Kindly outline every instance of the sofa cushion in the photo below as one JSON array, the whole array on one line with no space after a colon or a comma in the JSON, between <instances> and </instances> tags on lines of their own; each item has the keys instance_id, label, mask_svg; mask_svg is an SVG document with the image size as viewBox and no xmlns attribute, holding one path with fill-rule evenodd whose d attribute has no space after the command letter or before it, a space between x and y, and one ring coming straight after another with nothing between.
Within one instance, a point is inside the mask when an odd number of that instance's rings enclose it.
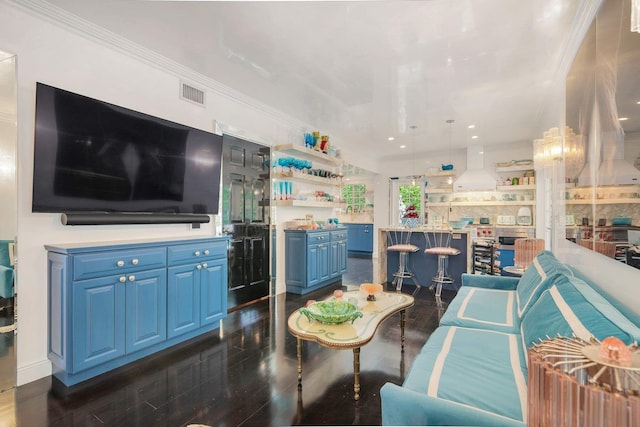
<instances>
[{"instance_id":1,"label":"sofa cushion","mask_svg":"<svg viewBox=\"0 0 640 427\"><path fill-rule=\"evenodd\" d=\"M402 387L420 393L424 393L427 397L442 399L462 408L480 413L492 413L500 417L520 422L526 421L526 371L523 352L519 335L488 330L442 326L435 330L420 353L415 359ZM473 418L469 418L469 423L473 423Z\"/></svg>"},{"instance_id":2,"label":"sofa cushion","mask_svg":"<svg viewBox=\"0 0 640 427\"><path fill-rule=\"evenodd\" d=\"M521 330L524 343L528 347L542 339L559 335L570 337L574 335L588 341L592 336L600 340L610 336L618 337L627 344L640 340L640 329L626 318L604 298L582 280L576 277L560 275L555 278L547 291L546 289L521 321Z\"/></svg>"},{"instance_id":3,"label":"sofa cushion","mask_svg":"<svg viewBox=\"0 0 640 427\"><path fill-rule=\"evenodd\" d=\"M439 322L443 326L456 326L494 330L511 333L520 333L520 320L516 313L516 291L512 290L491 289L462 286Z\"/></svg>"},{"instance_id":4,"label":"sofa cushion","mask_svg":"<svg viewBox=\"0 0 640 427\"><path fill-rule=\"evenodd\" d=\"M570 269L558 261L551 251L541 251L534 259L524 273L520 280L516 289L517 295L516 294L517 313L521 319L537 300L542 292L547 289L552 279L560 274L571 275L573 274Z\"/></svg>"}]
</instances>

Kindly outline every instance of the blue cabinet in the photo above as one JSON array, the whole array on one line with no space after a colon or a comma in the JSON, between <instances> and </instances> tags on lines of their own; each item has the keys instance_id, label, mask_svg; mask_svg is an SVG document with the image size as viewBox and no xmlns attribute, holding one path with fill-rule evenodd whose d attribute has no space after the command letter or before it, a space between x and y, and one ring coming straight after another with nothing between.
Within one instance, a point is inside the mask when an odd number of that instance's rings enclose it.
<instances>
[{"instance_id":1,"label":"blue cabinet","mask_svg":"<svg viewBox=\"0 0 640 427\"><path fill-rule=\"evenodd\" d=\"M226 254L228 238L210 238L206 239L146 242L100 245L48 245L49 321L48 354L53 366L53 374L65 384L70 386L209 331L217 326L215 322L226 316L227 267Z\"/></svg>"},{"instance_id":2,"label":"blue cabinet","mask_svg":"<svg viewBox=\"0 0 640 427\"><path fill-rule=\"evenodd\" d=\"M226 312L226 294L227 290L226 285L227 270L226 253L226 242L206 242L202 244L195 244L169 247L168 290L167 322L168 328L168 336L172 338L184 334L221 319Z\"/></svg>"},{"instance_id":3,"label":"blue cabinet","mask_svg":"<svg viewBox=\"0 0 640 427\"><path fill-rule=\"evenodd\" d=\"M510 266L513 266L515 261L515 254L513 249L501 249L503 248L499 249L499 254L498 259L500 262L500 266L501 272L504 267Z\"/></svg>"},{"instance_id":4,"label":"blue cabinet","mask_svg":"<svg viewBox=\"0 0 640 427\"><path fill-rule=\"evenodd\" d=\"M347 243L348 233L346 229L341 228L333 231L321 230L308 231L304 230L285 230L286 274L285 280L288 292L300 294L305 294L319 288L340 280L342 276L347 270Z\"/></svg>"},{"instance_id":5,"label":"blue cabinet","mask_svg":"<svg viewBox=\"0 0 640 427\"><path fill-rule=\"evenodd\" d=\"M348 228L348 241L347 246L348 252L353 254L372 255L373 249L373 224L365 224L349 223L344 225Z\"/></svg>"}]
</instances>

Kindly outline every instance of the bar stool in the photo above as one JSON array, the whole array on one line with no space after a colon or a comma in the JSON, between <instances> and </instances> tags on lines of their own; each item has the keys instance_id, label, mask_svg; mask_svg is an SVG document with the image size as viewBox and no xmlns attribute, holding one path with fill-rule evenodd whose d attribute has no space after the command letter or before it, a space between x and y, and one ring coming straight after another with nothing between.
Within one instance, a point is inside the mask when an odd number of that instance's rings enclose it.
<instances>
[{"instance_id":1,"label":"bar stool","mask_svg":"<svg viewBox=\"0 0 640 427\"><path fill-rule=\"evenodd\" d=\"M419 247L410 243L411 241L411 230L399 230L395 231L388 231L387 236L388 243L387 250L389 252L397 252L399 256L399 263L398 270L393 274L394 278L391 284L396 286L396 291L400 293L404 280L405 279L411 279L416 287L414 294L420 289L420 284L416 281L415 274L408 268L408 255L418 251Z\"/></svg>"},{"instance_id":2,"label":"bar stool","mask_svg":"<svg viewBox=\"0 0 640 427\"><path fill-rule=\"evenodd\" d=\"M436 300L440 300L442 286L445 284L454 284L454 279L450 277L447 271L448 261L449 257L460 254L460 250L451 247L452 231L443 230L441 231L425 231L424 233L426 244L425 254L437 255L438 259L438 265L436 274L432 279L429 290L435 289Z\"/></svg>"}]
</instances>

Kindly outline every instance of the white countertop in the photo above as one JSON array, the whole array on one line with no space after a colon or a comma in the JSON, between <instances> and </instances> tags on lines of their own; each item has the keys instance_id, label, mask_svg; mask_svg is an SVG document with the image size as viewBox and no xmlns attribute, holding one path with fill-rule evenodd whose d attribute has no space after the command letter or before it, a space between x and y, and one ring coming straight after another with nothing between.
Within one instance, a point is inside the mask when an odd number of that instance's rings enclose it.
<instances>
[{"instance_id":1,"label":"white countertop","mask_svg":"<svg viewBox=\"0 0 640 427\"><path fill-rule=\"evenodd\" d=\"M414 228L394 227L380 227L379 230L385 232L389 231L422 232L448 232L450 231L454 233L469 233L473 232L472 227L467 227L460 229L452 229L445 227L436 228L434 227L418 227Z\"/></svg>"}]
</instances>

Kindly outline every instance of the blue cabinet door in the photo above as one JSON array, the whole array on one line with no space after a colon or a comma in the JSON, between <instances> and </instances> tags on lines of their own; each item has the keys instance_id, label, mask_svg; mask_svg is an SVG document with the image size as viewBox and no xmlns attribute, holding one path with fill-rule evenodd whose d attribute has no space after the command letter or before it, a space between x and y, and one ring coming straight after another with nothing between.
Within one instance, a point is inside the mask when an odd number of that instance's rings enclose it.
<instances>
[{"instance_id":1,"label":"blue cabinet door","mask_svg":"<svg viewBox=\"0 0 640 427\"><path fill-rule=\"evenodd\" d=\"M340 265L339 258L338 241L332 241L329 246L329 277L337 277L340 273L339 274Z\"/></svg>"},{"instance_id":2,"label":"blue cabinet door","mask_svg":"<svg viewBox=\"0 0 640 427\"><path fill-rule=\"evenodd\" d=\"M330 257L329 255L330 249L328 244L318 244L318 265L319 277L321 282L327 280L331 277L330 274Z\"/></svg>"},{"instance_id":3,"label":"blue cabinet door","mask_svg":"<svg viewBox=\"0 0 640 427\"><path fill-rule=\"evenodd\" d=\"M320 272L321 268L320 263L320 253L319 245L310 245L307 249L307 286L311 286L315 285L319 283L321 279ZM293 260L290 260L290 264L294 264Z\"/></svg>"},{"instance_id":4,"label":"blue cabinet door","mask_svg":"<svg viewBox=\"0 0 640 427\"><path fill-rule=\"evenodd\" d=\"M338 257L337 255L338 263L338 275L341 275L347 272L348 253L347 248L347 241L343 240L337 242L338 250Z\"/></svg>"},{"instance_id":5,"label":"blue cabinet door","mask_svg":"<svg viewBox=\"0 0 640 427\"><path fill-rule=\"evenodd\" d=\"M127 275L126 288L126 317L127 321L126 332L126 353L131 353L158 343L165 341L167 336L166 311L167 292L166 281L166 270L162 269L139 272Z\"/></svg>"},{"instance_id":6,"label":"blue cabinet door","mask_svg":"<svg viewBox=\"0 0 640 427\"><path fill-rule=\"evenodd\" d=\"M200 285L198 271L195 264L191 263L185 265L170 267L168 270L167 295L168 299L167 310L167 327L168 337L171 338L199 328L200 318Z\"/></svg>"},{"instance_id":7,"label":"blue cabinet door","mask_svg":"<svg viewBox=\"0 0 640 427\"><path fill-rule=\"evenodd\" d=\"M373 249L373 241L372 224L347 224L348 232L348 238L347 247L349 252L368 253L372 253Z\"/></svg>"},{"instance_id":8,"label":"blue cabinet door","mask_svg":"<svg viewBox=\"0 0 640 427\"><path fill-rule=\"evenodd\" d=\"M211 324L220 319L226 316L227 306L227 289L226 285L227 269L227 261L223 259L213 260L203 263L203 267L200 271L200 293L201 297L200 314L200 325L203 326L207 324Z\"/></svg>"},{"instance_id":9,"label":"blue cabinet door","mask_svg":"<svg viewBox=\"0 0 640 427\"><path fill-rule=\"evenodd\" d=\"M72 354L72 365L71 372L75 373L117 358L125 354L125 276L111 276L76 282L72 286L73 299L72 326L72 341L73 345Z\"/></svg>"}]
</instances>

